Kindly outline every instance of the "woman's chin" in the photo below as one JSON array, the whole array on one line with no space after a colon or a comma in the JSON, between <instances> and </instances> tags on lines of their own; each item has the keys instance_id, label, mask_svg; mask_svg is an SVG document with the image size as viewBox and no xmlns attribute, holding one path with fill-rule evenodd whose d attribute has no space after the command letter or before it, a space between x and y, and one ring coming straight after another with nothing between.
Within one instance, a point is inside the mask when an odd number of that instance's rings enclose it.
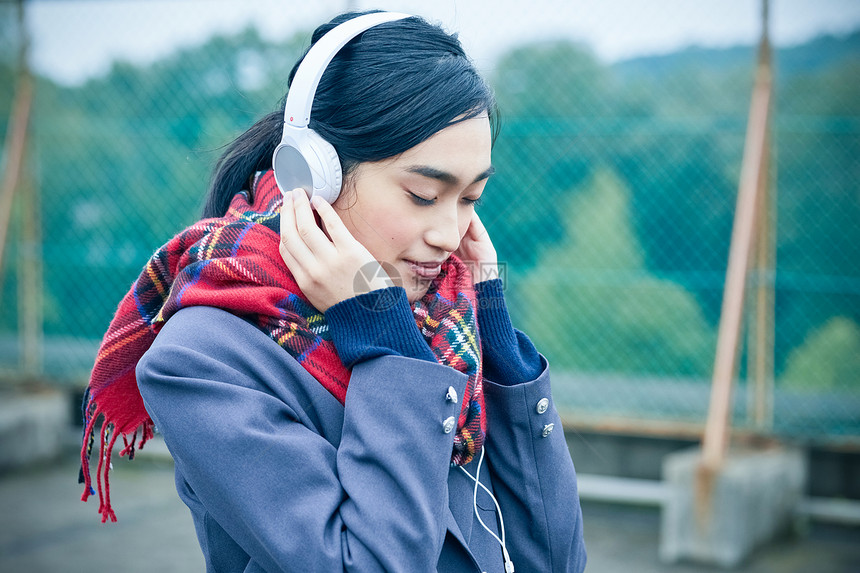
<instances>
[{"instance_id":1,"label":"woman's chin","mask_svg":"<svg viewBox=\"0 0 860 573\"><path fill-rule=\"evenodd\" d=\"M409 285L404 285L409 303L413 304L422 298L427 292L431 284L431 281L427 281L425 285L423 281L415 281Z\"/></svg>"}]
</instances>

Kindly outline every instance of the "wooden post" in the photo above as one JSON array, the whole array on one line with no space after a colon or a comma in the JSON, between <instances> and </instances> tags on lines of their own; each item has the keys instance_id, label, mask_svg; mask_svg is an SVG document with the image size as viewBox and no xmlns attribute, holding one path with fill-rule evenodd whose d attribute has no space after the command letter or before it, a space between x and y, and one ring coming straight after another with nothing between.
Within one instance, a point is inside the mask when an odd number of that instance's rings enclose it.
<instances>
[{"instance_id":1,"label":"wooden post","mask_svg":"<svg viewBox=\"0 0 860 573\"><path fill-rule=\"evenodd\" d=\"M5 166L0 194L0 286L2 286L3 262L14 197L19 185L21 174L25 161L29 121L33 98L33 84L27 63L27 39L24 19L23 0L19 0L19 25L23 39L19 60L19 66L15 97L11 111L4 146ZM0 298L2 298L2 288L0 288Z\"/></svg>"},{"instance_id":2,"label":"wooden post","mask_svg":"<svg viewBox=\"0 0 860 573\"><path fill-rule=\"evenodd\" d=\"M41 375L43 334L43 292L41 210L39 187L25 174L20 185L22 190L19 197L21 220L20 233L20 247L18 251L18 275L19 335L21 352L20 361L22 371L28 376L33 377Z\"/></svg>"},{"instance_id":3,"label":"wooden post","mask_svg":"<svg viewBox=\"0 0 860 573\"><path fill-rule=\"evenodd\" d=\"M13 103L4 149L6 163L0 195L0 298L2 300L3 262L12 210L16 194L20 196L21 232L17 259L18 329L21 349L19 359L23 372L31 376L39 373L41 364L41 354L43 318L41 247L41 210L38 191L26 175L26 166L29 124L34 95L34 86L29 67L28 54L29 44L26 26L23 0L18 0L18 22L21 38L15 99ZM22 194L22 189L29 191Z\"/></svg>"},{"instance_id":4,"label":"wooden post","mask_svg":"<svg viewBox=\"0 0 860 573\"><path fill-rule=\"evenodd\" d=\"M747 374L748 378L748 404L747 419L751 426L762 433L772 430L773 420L774 349L774 296L775 245L773 240L774 226L773 174L770 165L770 153L766 153L763 162L764 175L761 180L764 189L759 190L759 199L757 233L755 240L756 254L755 258L756 294L753 305L754 317L754 327L750 330ZM771 132L770 128L766 136L766 148L770 150Z\"/></svg>"},{"instance_id":5,"label":"wooden post","mask_svg":"<svg viewBox=\"0 0 860 573\"><path fill-rule=\"evenodd\" d=\"M702 468L705 473L715 474L721 466L728 446L731 421L732 386L735 373L743 315L745 291L753 240L756 233L756 223L762 202L759 197L766 186L767 178L766 167L769 115L771 96L771 78L769 48L767 33L767 0L763 0L763 31L746 135L738 193L719 328L709 408L703 440ZM710 481L703 475L703 482Z\"/></svg>"}]
</instances>

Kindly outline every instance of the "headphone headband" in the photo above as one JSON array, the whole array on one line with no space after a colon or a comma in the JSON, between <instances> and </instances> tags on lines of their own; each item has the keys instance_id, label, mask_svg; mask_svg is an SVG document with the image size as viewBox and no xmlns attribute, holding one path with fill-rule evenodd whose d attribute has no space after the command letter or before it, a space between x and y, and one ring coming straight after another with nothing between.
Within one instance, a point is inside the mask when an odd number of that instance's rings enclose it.
<instances>
[{"instance_id":1,"label":"headphone headband","mask_svg":"<svg viewBox=\"0 0 860 573\"><path fill-rule=\"evenodd\" d=\"M357 35L378 24L410 17L409 14L390 12L379 12L359 16L340 24L327 33L312 46L299 66L288 91L284 115L284 132L290 126L297 128L308 127L314 96L322 75L330 62L342 47Z\"/></svg>"},{"instance_id":2,"label":"headphone headband","mask_svg":"<svg viewBox=\"0 0 860 573\"><path fill-rule=\"evenodd\" d=\"M278 187L284 192L300 187L306 190L309 196L319 196L330 203L334 202L340 193L342 182L342 167L334 147L308 127L314 97L321 77L332 59L343 46L359 34L376 25L409 17L406 13L378 12L359 16L338 25L328 32L310 48L298 68L289 89L284 111L284 120L281 141L272 154L272 166Z\"/></svg>"}]
</instances>

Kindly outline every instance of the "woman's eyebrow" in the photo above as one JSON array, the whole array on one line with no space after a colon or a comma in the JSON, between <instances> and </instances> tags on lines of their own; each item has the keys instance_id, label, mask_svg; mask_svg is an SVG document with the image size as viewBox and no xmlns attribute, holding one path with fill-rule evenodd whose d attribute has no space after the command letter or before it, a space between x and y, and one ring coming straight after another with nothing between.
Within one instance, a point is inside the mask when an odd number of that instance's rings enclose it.
<instances>
[{"instance_id":1,"label":"woman's eyebrow","mask_svg":"<svg viewBox=\"0 0 860 573\"><path fill-rule=\"evenodd\" d=\"M416 165L405 168L407 172L416 174L433 179L437 180L448 185L458 185L460 181L458 177L451 173L434 167L423 165ZM489 177L495 173L495 168L491 165L471 182L476 183Z\"/></svg>"}]
</instances>

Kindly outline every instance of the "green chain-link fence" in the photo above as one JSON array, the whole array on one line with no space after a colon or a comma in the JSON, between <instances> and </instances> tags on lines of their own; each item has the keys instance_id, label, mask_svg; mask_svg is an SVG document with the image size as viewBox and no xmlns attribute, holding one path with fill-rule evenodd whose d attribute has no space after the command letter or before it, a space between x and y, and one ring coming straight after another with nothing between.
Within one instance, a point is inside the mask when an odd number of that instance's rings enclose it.
<instances>
[{"instance_id":1,"label":"green chain-link fence","mask_svg":"<svg viewBox=\"0 0 860 573\"><path fill-rule=\"evenodd\" d=\"M701 424L705 416L755 61L754 47L682 49L673 53L607 63L573 40L546 40L510 46L484 70L497 92L504 124L492 158L498 172L488 185L480 212L507 267L507 295L516 326L526 331L552 364L556 399L569 420L620 421L631 426L670 422ZM71 87L37 76L25 180L15 204L4 260L0 322L0 366L4 380L34 375L63 384L83 384L116 305L154 249L198 216L212 164L224 144L277 105L293 62L308 39L310 30L273 40L251 28L183 48L148 65L114 64L108 73ZM772 164L775 268L755 276L774 292L772 429L782 436L855 441L860 437L860 66L860 32L777 49ZM1 5L2 44L0 118L5 132L15 84L17 42L14 5ZM747 366L741 359L735 410L737 424L747 424ZM21 288L24 269L35 263L41 270L40 289ZM26 199L36 206L38 234L27 233ZM38 332L30 363L21 332ZM28 296L39 301L37 311L23 311Z\"/></svg>"}]
</instances>

